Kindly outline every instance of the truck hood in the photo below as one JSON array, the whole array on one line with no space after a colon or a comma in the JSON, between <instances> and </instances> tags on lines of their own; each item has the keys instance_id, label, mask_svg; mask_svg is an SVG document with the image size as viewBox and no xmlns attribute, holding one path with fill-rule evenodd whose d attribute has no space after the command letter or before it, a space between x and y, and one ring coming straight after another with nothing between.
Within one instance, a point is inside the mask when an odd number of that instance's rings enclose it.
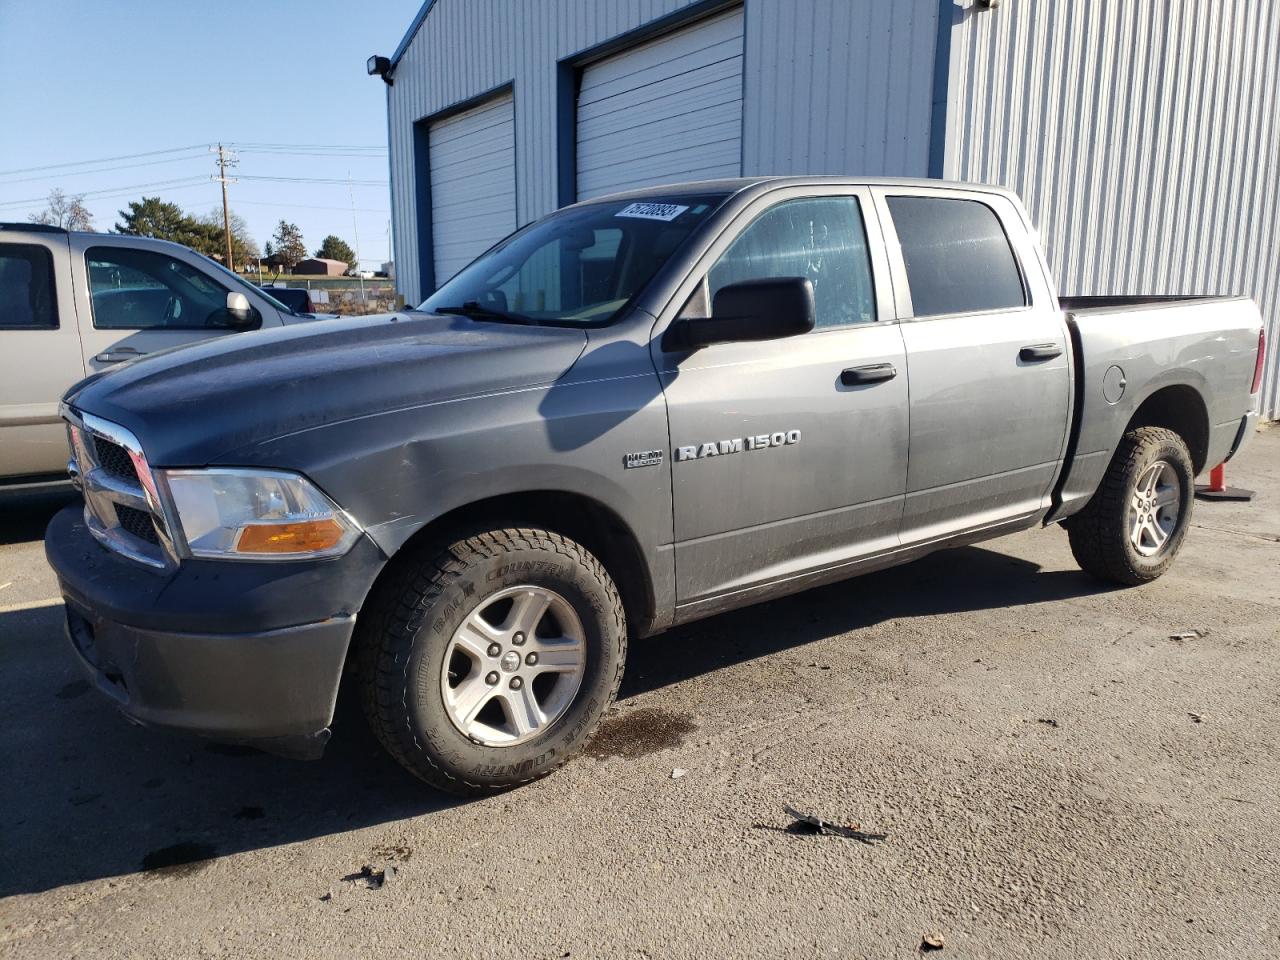
<instances>
[{"instance_id":1,"label":"truck hood","mask_svg":"<svg viewBox=\"0 0 1280 960\"><path fill-rule=\"evenodd\" d=\"M76 409L127 427L139 438L150 462L158 466L202 466L233 450L309 428L382 413L554 382L574 364L586 345L586 333L577 329L508 325L413 312L322 321L224 337L151 355L80 382L67 393L65 400Z\"/></svg>"}]
</instances>

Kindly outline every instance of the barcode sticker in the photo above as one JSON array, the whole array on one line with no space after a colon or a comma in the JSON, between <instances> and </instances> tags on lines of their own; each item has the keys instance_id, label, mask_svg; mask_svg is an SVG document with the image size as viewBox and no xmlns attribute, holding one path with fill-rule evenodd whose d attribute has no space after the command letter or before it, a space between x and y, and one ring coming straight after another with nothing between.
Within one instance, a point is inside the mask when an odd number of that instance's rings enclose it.
<instances>
[{"instance_id":1,"label":"barcode sticker","mask_svg":"<svg viewBox=\"0 0 1280 960\"><path fill-rule=\"evenodd\" d=\"M617 213L615 217L625 217L667 221L671 221L687 210L688 206L672 204L637 202L629 205Z\"/></svg>"}]
</instances>

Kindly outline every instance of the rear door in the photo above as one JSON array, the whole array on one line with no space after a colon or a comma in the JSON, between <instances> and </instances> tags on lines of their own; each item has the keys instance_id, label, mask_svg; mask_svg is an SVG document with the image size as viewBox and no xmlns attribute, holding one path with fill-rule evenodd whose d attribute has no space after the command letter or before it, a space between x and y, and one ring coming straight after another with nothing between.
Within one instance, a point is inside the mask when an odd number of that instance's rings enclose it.
<instances>
[{"instance_id":1,"label":"rear door","mask_svg":"<svg viewBox=\"0 0 1280 960\"><path fill-rule=\"evenodd\" d=\"M1045 507L1064 452L1071 391L1067 330L1017 208L1004 196L979 192L888 188L875 191L886 225L909 370L910 404L910 453L902 531L904 545L1029 516Z\"/></svg>"},{"instance_id":2,"label":"rear door","mask_svg":"<svg viewBox=\"0 0 1280 960\"><path fill-rule=\"evenodd\" d=\"M68 236L65 232L24 230L19 232L0 231L0 482L65 473L68 453L64 428L57 414L62 393L85 375L72 292L72 277L69 269Z\"/></svg>"},{"instance_id":3,"label":"rear door","mask_svg":"<svg viewBox=\"0 0 1280 960\"><path fill-rule=\"evenodd\" d=\"M702 259L692 291L677 294L684 316L705 316L716 290L730 283L776 277L809 277L815 288L817 327L809 333L777 341L715 344L692 352L666 351L655 341L655 358L667 401L670 431L678 602L686 606L797 578L897 545L907 465L907 391L904 350L893 307L882 242L867 190L835 187L818 191L777 191L745 210ZM860 384L845 370L871 371Z\"/></svg>"}]
</instances>

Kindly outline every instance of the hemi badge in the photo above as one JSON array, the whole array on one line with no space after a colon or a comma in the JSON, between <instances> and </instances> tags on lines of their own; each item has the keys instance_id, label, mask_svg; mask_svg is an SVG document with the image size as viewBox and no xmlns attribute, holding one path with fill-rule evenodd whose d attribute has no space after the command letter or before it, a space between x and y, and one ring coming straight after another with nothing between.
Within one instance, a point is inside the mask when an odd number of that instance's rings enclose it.
<instances>
[{"instance_id":1,"label":"hemi badge","mask_svg":"<svg viewBox=\"0 0 1280 960\"><path fill-rule=\"evenodd\" d=\"M663 461L663 450L653 450L627 453L624 457L624 467L627 469L660 465Z\"/></svg>"}]
</instances>

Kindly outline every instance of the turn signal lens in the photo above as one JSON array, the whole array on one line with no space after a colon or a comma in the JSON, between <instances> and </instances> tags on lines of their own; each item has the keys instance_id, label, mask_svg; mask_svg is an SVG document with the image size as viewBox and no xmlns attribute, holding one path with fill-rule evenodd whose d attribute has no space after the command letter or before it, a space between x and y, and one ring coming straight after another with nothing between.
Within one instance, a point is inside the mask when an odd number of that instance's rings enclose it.
<instances>
[{"instance_id":1,"label":"turn signal lens","mask_svg":"<svg viewBox=\"0 0 1280 960\"><path fill-rule=\"evenodd\" d=\"M236 543L236 553L269 554L315 553L331 550L342 542L345 530L337 521L331 518L299 522L255 524L243 527Z\"/></svg>"}]
</instances>

